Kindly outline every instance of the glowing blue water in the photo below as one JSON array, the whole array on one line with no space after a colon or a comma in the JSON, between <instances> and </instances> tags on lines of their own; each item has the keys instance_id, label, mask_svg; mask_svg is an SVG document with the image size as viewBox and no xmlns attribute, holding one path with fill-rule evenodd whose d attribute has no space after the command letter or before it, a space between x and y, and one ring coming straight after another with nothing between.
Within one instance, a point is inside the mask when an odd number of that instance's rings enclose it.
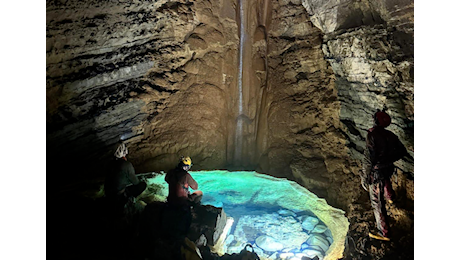
<instances>
[{"instance_id":1,"label":"glowing blue water","mask_svg":"<svg viewBox=\"0 0 460 260\"><path fill-rule=\"evenodd\" d=\"M270 256L269 252L262 248L271 246L270 241L274 240L277 245L282 244L284 251L280 250L278 253L287 253L318 255L322 259L333 241L331 233L324 223L310 211L308 205L315 205L318 198L307 190L294 182L248 171L233 172L225 171L191 171L191 175L198 183L198 189L204 192L202 204L223 208L226 213L235 220L225 243L225 250L228 254L239 252L246 243L253 244L260 255ZM164 180L164 175L159 175L149 180L149 184L154 183L162 186L161 195L165 200L168 191L166 182Z\"/></svg>"}]
</instances>

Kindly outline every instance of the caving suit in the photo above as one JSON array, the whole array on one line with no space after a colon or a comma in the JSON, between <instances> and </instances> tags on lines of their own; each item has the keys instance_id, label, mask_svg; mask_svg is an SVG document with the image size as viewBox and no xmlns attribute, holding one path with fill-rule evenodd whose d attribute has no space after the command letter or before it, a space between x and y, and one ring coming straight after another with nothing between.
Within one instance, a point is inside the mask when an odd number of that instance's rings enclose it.
<instances>
[{"instance_id":1,"label":"caving suit","mask_svg":"<svg viewBox=\"0 0 460 260\"><path fill-rule=\"evenodd\" d=\"M395 169L393 163L407 154L407 150L394 133L379 126L376 126L368 130L366 141L365 158L363 165L364 169L363 170L362 181L369 186L369 193L372 206L376 220L378 229L383 236L388 237L389 229L387 218L388 218L385 206L385 198L388 200L393 200L395 195L392 187L390 179Z\"/></svg>"},{"instance_id":2,"label":"caving suit","mask_svg":"<svg viewBox=\"0 0 460 260\"><path fill-rule=\"evenodd\" d=\"M165 181L169 184L169 192L167 200L172 203L177 204L183 204L192 199L189 191L189 187L195 190L198 190L198 185L191 175L181 167L178 167L170 171L169 171L165 177Z\"/></svg>"},{"instance_id":3,"label":"caving suit","mask_svg":"<svg viewBox=\"0 0 460 260\"><path fill-rule=\"evenodd\" d=\"M134 198L141 194L145 190L147 186L145 182L141 182L135 174L134 166L129 162L125 160L120 158L120 159L113 160L109 166L105 181L104 190L105 188L105 194L111 205L119 209L124 207L130 198Z\"/></svg>"},{"instance_id":4,"label":"caving suit","mask_svg":"<svg viewBox=\"0 0 460 260\"><path fill-rule=\"evenodd\" d=\"M186 235L190 227L192 221L191 202L201 200L201 196L196 197L196 194L190 194L189 187L195 190L198 190L198 184L188 172L179 166L168 172L164 179L168 183L169 189L169 194L168 194L166 207L163 213L162 220L162 226L168 231L167 234L174 237Z\"/></svg>"}]
</instances>

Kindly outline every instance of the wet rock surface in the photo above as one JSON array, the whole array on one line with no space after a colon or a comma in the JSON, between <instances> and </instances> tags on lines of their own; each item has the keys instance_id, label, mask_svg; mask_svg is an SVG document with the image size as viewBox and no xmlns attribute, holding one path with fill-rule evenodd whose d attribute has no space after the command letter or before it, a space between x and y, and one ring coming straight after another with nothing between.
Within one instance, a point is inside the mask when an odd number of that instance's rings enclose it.
<instances>
[{"instance_id":1,"label":"wet rock surface","mask_svg":"<svg viewBox=\"0 0 460 260\"><path fill-rule=\"evenodd\" d=\"M261 258L288 259L302 253L311 258L318 256L319 259L323 259L333 241L331 232L327 228L318 218L311 214L303 213L286 216L280 215L279 212L275 212L256 215L246 215L239 218L235 224L233 234L229 236L224 245L225 249L229 254L240 252L248 242L254 245L254 250ZM309 226L313 226L313 230L304 228L307 222ZM321 232L317 232L314 227L319 227Z\"/></svg>"},{"instance_id":2,"label":"wet rock surface","mask_svg":"<svg viewBox=\"0 0 460 260\"><path fill-rule=\"evenodd\" d=\"M296 183L285 179L272 177L252 172L205 171L189 172L199 184L204 195L202 201L203 205L212 204L224 208L227 216L232 218L233 224L226 234L227 238L222 244L222 253L235 254L241 251L248 244L252 245L256 253L266 259L270 257L282 258L280 254L300 254L302 250L312 249L319 250L318 257L329 259L337 259L342 257L347 232L348 220L343 216L344 212L328 205L324 199L320 199L315 195ZM165 197L168 192L164 181L164 177L160 174L149 180L149 184L164 188L157 192ZM313 236L318 236L322 238L324 243L319 246L316 238L308 239Z\"/></svg>"},{"instance_id":3,"label":"wet rock surface","mask_svg":"<svg viewBox=\"0 0 460 260\"><path fill-rule=\"evenodd\" d=\"M48 257L70 259L181 259L181 247L186 237L196 245L200 245L201 251L214 259L220 259L218 255L210 253L209 246L213 246L213 235L222 233L223 227L219 221L226 219L224 210L210 206L196 206L191 210L185 210L174 208L164 202L152 202L143 207L138 201L129 207L129 213L120 215L113 214L107 206L107 202L103 197L93 198L64 194L61 198L52 200L53 204L58 202L61 208L48 211L53 214L48 218L55 224L61 225L61 229L54 229L49 232L49 243L53 244L54 249L47 253Z\"/></svg>"}]
</instances>

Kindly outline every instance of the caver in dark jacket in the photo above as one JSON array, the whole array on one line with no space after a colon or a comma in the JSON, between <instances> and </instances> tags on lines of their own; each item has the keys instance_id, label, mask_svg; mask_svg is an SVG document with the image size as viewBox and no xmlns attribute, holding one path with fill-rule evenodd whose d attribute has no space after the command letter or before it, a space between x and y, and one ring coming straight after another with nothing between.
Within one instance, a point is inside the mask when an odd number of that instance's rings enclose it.
<instances>
[{"instance_id":1,"label":"caver in dark jacket","mask_svg":"<svg viewBox=\"0 0 460 260\"><path fill-rule=\"evenodd\" d=\"M138 196L146 189L146 183L139 180L135 173L133 165L126 158L128 151L125 144L121 144L115 153L115 159L111 161L108 167L104 186L105 194L111 207L119 212L123 209L124 205L130 200L134 200Z\"/></svg>"},{"instance_id":2,"label":"caver in dark jacket","mask_svg":"<svg viewBox=\"0 0 460 260\"><path fill-rule=\"evenodd\" d=\"M106 178L105 185L105 192L106 196L114 196L118 195L125 194L129 197L136 197L142 193L146 187L146 182L141 182L135 174L134 166L129 162L122 158L120 159L116 159L111 162L109 173Z\"/></svg>"}]
</instances>

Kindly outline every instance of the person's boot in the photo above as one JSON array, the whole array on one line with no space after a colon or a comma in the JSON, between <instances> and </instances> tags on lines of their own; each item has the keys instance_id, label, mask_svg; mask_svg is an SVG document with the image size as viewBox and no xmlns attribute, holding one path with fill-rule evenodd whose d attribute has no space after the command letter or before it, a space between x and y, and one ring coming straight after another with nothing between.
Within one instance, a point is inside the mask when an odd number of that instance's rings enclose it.
<instances>
[{"instance_id":1,"label":"person's boot","mask_svg":"<svg viewBox=\"0 0 460 260\"><path fill-rule=\"evenodd\" d=\"M381 236L380 232L376 234L374 234L370 232L369 233L369 237L380 240L385 241L390 241L390 238L382 235Z\"/></svg>"}]
</instances>

